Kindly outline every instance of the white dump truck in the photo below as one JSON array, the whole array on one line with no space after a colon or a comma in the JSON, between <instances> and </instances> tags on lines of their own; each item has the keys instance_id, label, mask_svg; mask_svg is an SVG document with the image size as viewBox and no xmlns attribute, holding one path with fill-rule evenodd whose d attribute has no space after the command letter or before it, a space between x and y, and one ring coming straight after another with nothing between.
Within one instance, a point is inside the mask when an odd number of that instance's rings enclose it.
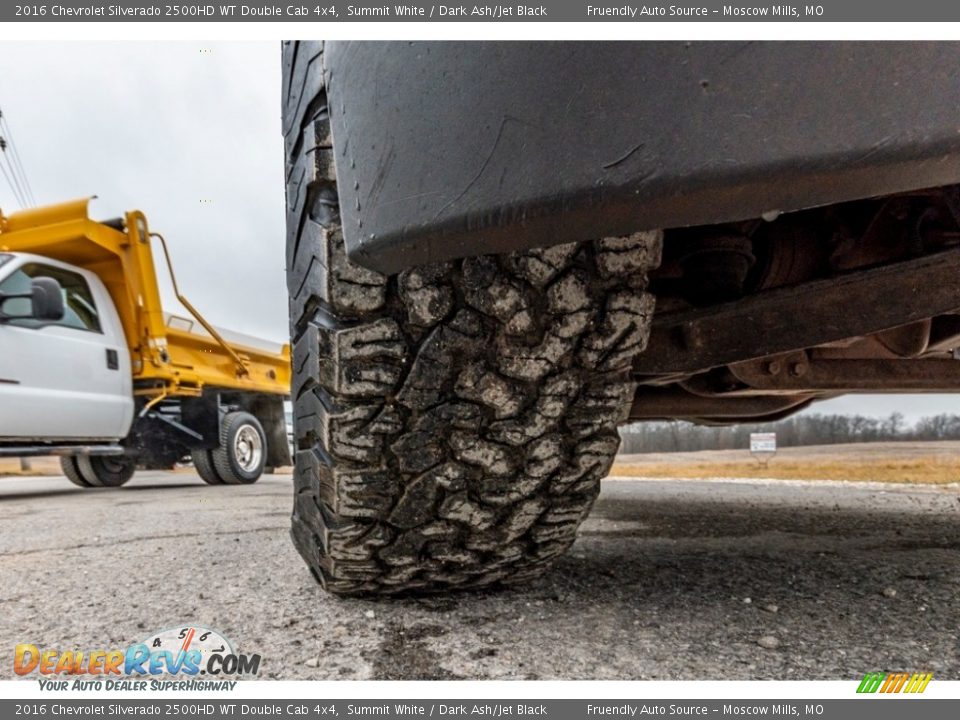
<instances>
[{"instance_id":1,"label":"white dump truck","mask_svg":"<svg viewBox=\"0 0 960 720\"><path fill-rule=\"evenodd\" d=\"M290 372L289 345L270 347L266 343L215 329L176 290L177 296L193 317L184 319L164 312L161 304L150 239L159 241L169 266L170 260L163 237L149 231L145 215L135 210L123 218L100 222L90 219L87 199L0 216L0 456L60 455L65 476L82 487L117 486L127 483L137 468L166 469L190 456L199 475L210 484L254 483L267 467L291 464L283 402L289 394Z\"/></svg>"}]
</instances>

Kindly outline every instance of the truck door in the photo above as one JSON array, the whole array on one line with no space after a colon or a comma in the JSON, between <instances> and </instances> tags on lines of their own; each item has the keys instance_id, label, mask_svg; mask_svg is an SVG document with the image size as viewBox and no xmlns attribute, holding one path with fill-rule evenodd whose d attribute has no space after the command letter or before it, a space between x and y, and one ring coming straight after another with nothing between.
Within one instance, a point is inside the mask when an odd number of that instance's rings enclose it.
<instances>
[{"instance_id":1,"label":"truck door","mask_svg":"<svg viewBox=\"0 0 960 720\"><path fill-rule=\"evenodd\" d=\"M63 289L65 310L63 319L53 323L24 318L10 319L0 325L0 439L49 440L98 440L124 438L129 428L133 410L129 356L122 329L110 298L101 282L94 275L54 262L27 261L0 282L0 291L6 294L29 293L31 279L44 276L55 279ZM30 300L8 300L5 309L9 315L29 314L29 305L17 310L13 304Z\"/></svg>"}]
</instances>

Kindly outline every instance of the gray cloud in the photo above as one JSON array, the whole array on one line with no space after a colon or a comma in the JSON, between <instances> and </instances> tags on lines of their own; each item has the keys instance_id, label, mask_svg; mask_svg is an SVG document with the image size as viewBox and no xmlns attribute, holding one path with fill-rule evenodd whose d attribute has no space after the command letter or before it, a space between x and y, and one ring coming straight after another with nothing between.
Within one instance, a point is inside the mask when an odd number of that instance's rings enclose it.
<instances>
[{"instance_id":1,"label":"gray cloud","mask_svg":"<svg viewBox=\"0 0 960 720\"><path fill-rule=\"evenodd\" d=\"M182 292L216 324L281 342L287 338L284 242L283 157L280 118L280 43L5 43L0 46L0 107L7 118L38 201L46 204L89 195L100 196L91 209L96 218L114 217L133 207L145 211L152 229L163 233L169 242ZM0 204L7 213L17 208L5 183L0 188ZM171 311L177 312L169 283L161 271L164 299Z\"/></svg>"}]
</instances>

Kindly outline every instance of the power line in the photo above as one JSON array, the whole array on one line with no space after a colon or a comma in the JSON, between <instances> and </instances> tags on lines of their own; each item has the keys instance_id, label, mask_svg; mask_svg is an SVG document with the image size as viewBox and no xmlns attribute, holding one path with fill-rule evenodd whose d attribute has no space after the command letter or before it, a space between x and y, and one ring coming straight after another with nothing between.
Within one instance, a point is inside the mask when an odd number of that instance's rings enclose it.
<instances>
[{"instance_id":1,"label":"power line","mask_svg":"<svg viewBox=\"0 0 960 720\"><path fill-rule=\"evenodd\" d=\"M11 162L10 156L7 152L8 144L4 138L0 136L0 155L6 164L5 168L1 162L0 167L17 200L21 207L26 207L30 204L28 199L20 182L15 169Z\"/></svg>"},{"instance_id":2,"label":"power line","mask_svg":"<svg viewBox=\"0 0 960 720\"><path fill-rule=\"evenodd\" d=\"M36 206L36 200L18 149L13 138L12 130L1 109L0 112L0 124L3 128L11 148L12 153L15 163L19 169L20 175L26 188L28 197L32 204Z\"/></svg>"},{"instance_id":3,"label":"power line","mask_svg":"<svg viewBox=\"0 0 960 720\"><path fill-rule=\"evenodd\" d=\"M13 193L14 197L21 208L26 206L25 205L18 192L15 186L7 172L6 168L0 163L0 170L3 174L6 180L8 185Z\"/></svg>"},{"instance_id":4,"label":"power line","mask_svg":"<svg viewBox=\"0 0 960 720\"><path fill-rule=\"evenodd\" d=\"M36 205L36 200L18 149L15 143L11 129L2 110L0 110L0 130L2 130L9 144L12 159L11 170L16 178L19 171L19 178L24 191L23 195L32 205Z\"/></svg>"},{"instance_id":5,"label":"power line","mask_svg":"<svg viewBox=\"0 0 960 720\"><path fill-rule=\"evenodd\" d=\"M24 196L32 204L36 204L31 185L28 178L18 150L13 137L11 129L1 109L0 111L0 130L2 130L9 144L12 160L11 168L15 173L19 171L19 177L22 186L25 191Z\"/></svg>"}]
</instances>

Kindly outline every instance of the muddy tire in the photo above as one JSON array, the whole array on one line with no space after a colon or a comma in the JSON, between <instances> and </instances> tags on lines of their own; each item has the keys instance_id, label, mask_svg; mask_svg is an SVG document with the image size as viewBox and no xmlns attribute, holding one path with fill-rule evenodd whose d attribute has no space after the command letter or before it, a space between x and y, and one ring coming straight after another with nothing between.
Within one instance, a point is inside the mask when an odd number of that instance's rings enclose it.
<instances>
[{"instance_id":1,"label":"muddy tire","mask_svg":"<svg viewBox=\"0 0 960 720\"><path fill-rule=\"evenodd\" d=\"M72 456L61 456L60 463L63 474L75 485L84 488L93 487L83 476L77 463L77 458Z\"/></svg>"},{"instance_id":2,"label":"muddy tire","mask_svg":"<svg viewBox=\"0 0 960 720\"><path fill-rule=\"evenodd\" d=\"M223 479L218 474L211 455L211 451L206 449L195 449L191 451L191 456L194 468L199 476L209 485L220 485L224 484Z\"/></svg>"},{"instance_id":3,"label":"muddy tire","mask_svg":"<svg viewBox=\"0 0 960 720\"><path fill-rule=\"evenodd\" d=\"M632 359L646 346L654 298L646 292L646 271L658 263L661 235L654 232L500 256L475 257L411 270L387 278L347 260L341 232L324 90L320 82L321 48L302 44L285 50L288 241L287 252L294 367L295 495L291 532L296 546L319 581L330 591L345 594L433 591L523 581L539 573L571 545L620 444L616 426L625 420L635 389L630 377Z\"/></svg>"},{"instance_id":4,"label":"muddy tire","mask_svg":"<svg viewBox=\"0 0 960 720\"><path fill-rule=\"evenodd\" d=\"M119 487L127 483L134 475L136 468L136 461L131 456L78 456L77 461L77 466L83 478L93 487Z\"/></svg>"}]
</instances>

